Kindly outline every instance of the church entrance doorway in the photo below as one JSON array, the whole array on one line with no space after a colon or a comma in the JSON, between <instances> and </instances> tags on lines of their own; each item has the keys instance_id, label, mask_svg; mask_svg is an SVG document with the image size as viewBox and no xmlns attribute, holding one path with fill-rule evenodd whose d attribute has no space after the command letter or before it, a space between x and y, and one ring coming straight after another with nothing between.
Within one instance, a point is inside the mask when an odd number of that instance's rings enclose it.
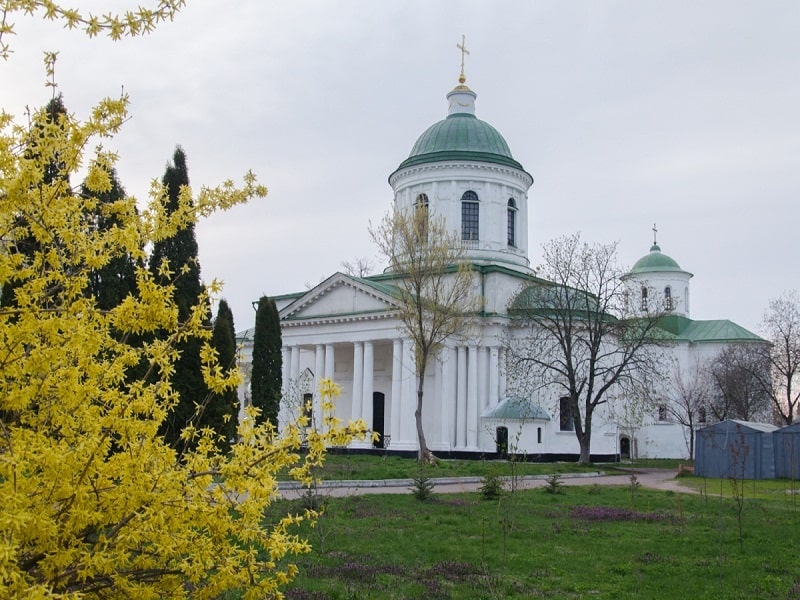
<instances>
[{"instance_id":1,"label":"church entrance doorway","mask_svg":"<svg viewBox=\"0 0 800 600\"><path fill-rule=\"evenodd\" d=\"M630 450L630 439L626 436L620 437L620 459L630 459L631 455Z\"/></svg>"},{"instance_id":2,"label":"church entrance doorway","mask_svg":"<svg viewBox=\"0 0 800 600\"><path fill-rule=\"evenodd\" d=\"M507 427L502 426L496 428L496 453L502 457L507 457L508 447L508 431Z\"/></svg>"},{"instance_id":3,"label":"church entrance doorway","mask_svg":"<svg viewBox=\"0 0 800 600\"><path fill-rule=\"evenodd\" d=\"M377 440L373 441L373 446L377 448L384 448L384 424L385 396L383 392L374 392L372 401L373 405L373 419L372 428L373 432L378 434Z\"/></svg>"}]
</instances>

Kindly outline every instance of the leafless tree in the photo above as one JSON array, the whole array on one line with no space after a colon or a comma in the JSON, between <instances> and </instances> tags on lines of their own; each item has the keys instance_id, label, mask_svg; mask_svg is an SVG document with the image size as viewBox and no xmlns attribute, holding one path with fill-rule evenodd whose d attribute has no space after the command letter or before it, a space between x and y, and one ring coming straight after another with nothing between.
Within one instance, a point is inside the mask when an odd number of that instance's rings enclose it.
<instances>
[{"instance_id":1,"label":"leafless tree","mask_svg":"<svg viewBox=\"0 0 800 600\"><path fill-rule=\"evenodd\" d=\"M785 424L791 424L796 416L800 397L800 296L796 290L785 292L777 298L771 300L762 320L762 329L771 344L769 351L769 378L760 379L761 385L771 398L776 413Z\"/></svg>"},{"instance_id":2,"label":"leafless tree","mask_svg":"<svg viewBox=\"0 0 800 600\"><path fill-rule=\"evenodd\" d=\"M621 278L624 273L617 263L617 244L587 244L577 234L553 240L543 246L543 263L538 271L541 280L519 294L510 309L523 333L512 338L509 350L510 368L532 380L544 391L557 390L564 401L580 446L580 463L590 462L592 426L596 408L608 402L613 391L635 388L642 382L655 377L663 357L662 347L668 342L658 323L663 314L646 311L630 319L625 312L625 284Z\"/></svg>"},{"instance_id":3,"label":"leafless tree","mask_svg":"<svg viewBox=\"0 0 800 600\"><path fill-rule=\"evenodd\" d=\"M737 419L748 421L770 421L770 396L762 382L769 377L769 356L764 343L753 342L728 346L709 362L708 369L711 386L711 394L709 406L716 420Z\"/></svg>"},{"instance_id":4,"label":"leafless tree","mask_svg":"<svg viewBox=\"0 0 800 600\"><path fill-rule=\"evenodd\" d=\"M706 422L711 393L709 382L708 371L704 362L696 361L685 371L676 363L672 372L670 389L673 391L665 404L670 417L685 428L685 437L690 458L694 457L695 430L697 426Z\"/></svg>"},{"instance_id":5,"label":"leafless tree","mask_svg":"<svg viewBox=\"0 0 800 600\"><path fill-rule=\"evenodd\" d=\"M370 235L389 264L389 271L397 276L391 283L398 288L400 307L398 313L404 332L413 341L417 389L417 401L415 419L419 447L418 458L420 462L433 462L433 456L427 446L422 424L423 392L426 370L431 359L437 356L449 338L468 336L472 321L480 306L470 263L466 259L465 249L458 235L447 230L444 218L430 214L427 206L419 205L410 211L396 209L385 216L377 226L370 226Z\"/></svg>"},{"instance_id":6,"label":"leafless tree","mask_svg":"<svg viewBox=\"0 0 800 600\"><path fill-rule=\"evenodd\" d=\"M375 269L375 265L372 260L367 257L360 257L350 261L342 261L340 265L346 274L353 277L362 278L367 276L373 273Z\"/></svg>"}]
</instances>

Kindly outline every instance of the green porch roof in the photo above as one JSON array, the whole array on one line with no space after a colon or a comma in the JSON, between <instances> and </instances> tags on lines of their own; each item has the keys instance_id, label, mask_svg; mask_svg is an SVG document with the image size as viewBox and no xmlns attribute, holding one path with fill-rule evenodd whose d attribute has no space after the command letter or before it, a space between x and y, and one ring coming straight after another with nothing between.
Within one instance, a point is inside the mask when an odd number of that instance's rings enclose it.
<instances>
[{"instance_id":1,"label":"green porch roof","mask_svg":"<svg viewBox=\"0 0 800 600\"><path fill-rule=\"evenodd\" d=\"M660 327L672 335L676 341L685 341L693 343L728 342L754 342L767 343L760 336L729 320L692 320L682 316L672 315L664 317L661 321Z\"/></svg>"},{"instance_id":2,"label":"green porch roof","mask_svg":"<svg viewBox=\"0 0 800 600\"><path fill-rule=\"evenodd\" d=\"M522 397L511 396L503 399L494 407L488 408L481 416L488 419L529 420L542 420L547 421L551 420L550 415L541 407Z\"/></svg>"}]
</instances>

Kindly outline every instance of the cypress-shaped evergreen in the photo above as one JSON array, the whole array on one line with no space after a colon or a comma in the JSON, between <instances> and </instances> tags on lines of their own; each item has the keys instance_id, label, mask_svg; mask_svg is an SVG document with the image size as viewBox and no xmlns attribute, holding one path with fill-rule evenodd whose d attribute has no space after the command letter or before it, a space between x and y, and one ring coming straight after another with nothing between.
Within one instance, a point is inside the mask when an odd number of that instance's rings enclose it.
<instances>
[{"instance_id":1,"label":"cypress-shaped evergreen","mask_svg":"<svg viewBox=\"0 0 800 600\"><path fill-rule=\"evenodd\" d=\"M203 415L202 421L216 431L221 439L220 448L223 452L229 451L231 444L236 438L238 421L238 395L235 388L220 394L215 394L210 398ZM214 324L212 342L213 347L217 350L219 363L224 369L235 369L237 353L233 313L225 300L221 299Z\"/></svg>"},{"instance_id":2,"label":"cypress-shaped evergreen","mask_svg":"<svg viewBox=\"0 0 800 600\"><path fill-rule=\"evenodd\" d=\"M192 307L198 303L202 289L198 256L198 248L193 223L178 232L172 237L155 243L151 254L149 266L158 283L174 286L174 299L178 309L179 320L183 322L189 317ZM209 399L209 391L203 379L200 360L201 341L195 337L178 343L180 357L175 364L171 383L180 398L162 426L162 432L168 443L179 449L183 447L180 438L182 430L191 423L198 428L202 427L202 408ZM165 208L167 214L172 214L179 206L180 191L189 185L188 170L184 151L178 146L174 153L172 165L168 164L162 181L166 189ZM172 275L168 278L159 274L159 270L164 261L168 261ZM199 414L197 407L202 407Z\"/></svg>"},{"instance_id":3,"label":"cypress-shaped evergreen","mask_svg":"<svg viewBox=\"0 0 800 600\"><path fill-rule=\"evenodd\" d=\"M262 296L259 301L257 309L253 345L251 384L251 402L253 406L261 409L261 418L277 425L277 421L281 398L282 373L281 334L278 310L274 301L266 296Z\"/></svg>"},{"instance_id":4,"label":"cypress-shaped evergreen","mask_svg":"<svg viewBox=\"0 0 800 600\"><path fill-rule=\"evenodd\" d=\"M42 156L43 138L56 135L37 123L29 133L29 139L23 155L24 160L34 161L43 160L42 179L33 184L38 186L39 196L44 203L69 193L69 173L57 149L49 150L50 155ZM31 224L25 215L16 215L14 226L15 231L11 235L5 234L5 251L23 255L26 264L33 264L35 256L53 243L53 239L41 239L41 235L50 235L50 232L40 233L38 237L32 232ZM46 125L54 124L63 130L66 126L69 116L62 97L60 93L51 99L43 109ZM0 307L17 307L16 291L23 282L10 278L5 283L0 294Z\"/></svg>"},{"instance_id":5,"label":"cypress-shaped evergreen","mask_svg":"<svg viewBox=\"0 0 800 600\"><path fill-rule=\"evenodd\" d=\"M126 296L136 292L136 279L135 275L136 263L131 255L114 254L105 266L90 272L87 293L96 299L98 307L104 310L109 310L119 305ZM115 212L109 209L114 203L124 199L125 191L119 181L115 169L109 169L110 189L102 192L95 192L88 189L84 183L81 194L85 197L93 197L97 199L98 203L92 214L87 217L91 220L91 225L94 230L100 233L108 232L119 225L119 219Z\"/></svg>"}]
</instances>

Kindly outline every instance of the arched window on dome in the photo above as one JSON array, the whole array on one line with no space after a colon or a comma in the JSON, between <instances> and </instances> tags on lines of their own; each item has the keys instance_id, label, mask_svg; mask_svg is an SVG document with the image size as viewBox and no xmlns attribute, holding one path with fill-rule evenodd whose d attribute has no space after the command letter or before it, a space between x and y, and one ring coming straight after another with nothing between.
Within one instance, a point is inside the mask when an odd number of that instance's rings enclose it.
<instances>
[{"instance_id":1,"label":"arched window on dome","mask_svg":"<svg viewBox=\"0 0 800 600\"><path fill-rule=\"evenodd\" d=\"M516 219L517 209L515 200L511 197L508 201L507 214L507 243L509 247L516 248Z\"/></svg>"},{"instance_id":2,"label":"arched window on dome","mask_svg":"<svg viewBox=\"0 0 800 600\"><path fill-rule=\"evenodd\" d=\"M417 215L420 220L419 225L421 230L419 233L420 240L426 244L428 240L428 231L429 201L427 196L424 192L417 196L415 203L415 211L417 211Z\"/></svg>"},{"instance_id":3,"label":"arched window on dome","mask_svg":"<svg viewBox=\"0 0 800 600\"><path fill-rule=\"evenodd\" d=\"M647 311L648 309L648 291L646 287L642 287L641 290L641 305L640 307L642 311Z\"/></svg>"},{"instance_id":4,"label":"arched window on dome","mask_svg":"<svg viewBox=\"0 0 800 600\"><path fill-rule=\"evenodd\" d=\"M664 309L668 311L673 310L673 303L671 287L667 285L664 290Z\"/></svg>"},{"instance_id":5,"label":"arched window on dome","mask_svg":"<svg viewBox=\"0 0 800 600\"><path fill-rule=\"evenodd\" d=\"M475 242L479 241L479 200L478 195L473 191L469 190L463 193L461 200L462 226L462 241Z\"/></svg>"}]
</instances>

